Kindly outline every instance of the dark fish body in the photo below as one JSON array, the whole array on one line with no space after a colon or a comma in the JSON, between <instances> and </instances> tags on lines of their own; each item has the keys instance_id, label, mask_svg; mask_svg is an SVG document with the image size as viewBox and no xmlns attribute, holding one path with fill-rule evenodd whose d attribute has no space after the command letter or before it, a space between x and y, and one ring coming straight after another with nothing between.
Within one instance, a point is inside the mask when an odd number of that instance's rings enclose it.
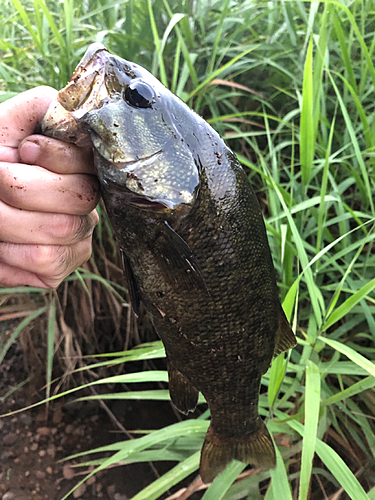
<instances>
[{"instance_id":1,"label":"dark fish body","mask_svg":"<svg viewBox=\"0 0 375 500\"><path fill-rule=\"evenodd\" d=\"M77 68L68 86L59 93L58 100L65 109L63 119L59 119L57 107L53 107L44 122L44 134L80 143L89 135L94 149L95 162L108 215L123 256L124 273L135 313L142 301L166 349L171 399L183 414L195 409L199 390L206 397L211 413L211 422L201 454L201 474L203 481L210 482L233 458L262 467L275 466L275 452L270 436L258 413L258 400L261 377L267 370L273 357L296 343L280 304L273 265L259 203L238 160L214 130L144 69L108 53L104 47L95 45L90 48Z\"/></svg>"}]
</instances>

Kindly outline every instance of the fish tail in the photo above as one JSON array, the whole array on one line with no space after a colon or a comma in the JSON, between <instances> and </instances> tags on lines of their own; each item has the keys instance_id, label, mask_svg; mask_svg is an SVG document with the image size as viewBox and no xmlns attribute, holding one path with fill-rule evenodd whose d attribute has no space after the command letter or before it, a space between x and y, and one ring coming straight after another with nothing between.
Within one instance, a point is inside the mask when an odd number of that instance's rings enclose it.
<instances>
[{"instance_id":1,"label":"fish tail","mask_svg":"<svg viewBox=\"0 0 375 500\"><path fill-rule=\"evenodd\" d=\"M276 463L276 458L274 446L270 435L263 421L259 418L257 421L257 430L253 433L244 435L238 438L223 439L216 435L211 424L207 432L201 454L200 467L201 478L204 483L212 482L215 477L234 459L247 463L260 468L267 469L275 467Z\"/></svg>"}]
</instances>

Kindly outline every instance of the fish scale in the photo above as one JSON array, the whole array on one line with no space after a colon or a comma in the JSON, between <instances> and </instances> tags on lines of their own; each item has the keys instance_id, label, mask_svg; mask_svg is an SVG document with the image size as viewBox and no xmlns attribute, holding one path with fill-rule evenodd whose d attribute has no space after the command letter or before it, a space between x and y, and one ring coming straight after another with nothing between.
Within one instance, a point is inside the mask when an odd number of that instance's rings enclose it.
<instances>
[{"instance_id":1,"label":"fish scale","mask_svg":"<svg viewBox=\"0 0 375 500\"><path fill-rule=\"evenodd\" d=\"M44 118L42 128L45 134L64 140L74 136L79 144L91 143L102 194L110 222L123 255L124 273L135 313L141 300L166 348L171 400L182 413L194 412L199 390L206 397L211 413L211 421L201 453L200 473L204 482L210 482L233 458L263 468L275 466L275 453L271 437L258 413L259 390L262 376L268 368L273 357L295 345L295 338L280 305L275 274L260 206L248 180L236 157L212 128L142 67L112 55L101 45L95 43L88 50L66 87L59 92L58 100ZM91 92L86 85L93 77L96 83Z\"/></svg>"}]
</instances>

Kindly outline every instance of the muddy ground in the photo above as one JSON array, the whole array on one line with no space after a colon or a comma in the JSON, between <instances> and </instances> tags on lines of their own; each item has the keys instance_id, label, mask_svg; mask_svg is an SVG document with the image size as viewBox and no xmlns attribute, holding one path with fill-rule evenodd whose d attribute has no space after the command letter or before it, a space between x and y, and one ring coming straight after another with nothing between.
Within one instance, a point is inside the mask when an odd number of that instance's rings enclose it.
<instances>
[{"instance_id":1,"label":"muddy ground","mask_svg":"<svg viewBox=\"0 0 375 500\"><path fill-rule=\"evenodd\" d=\"M63 459L75 453L111 443L124 437L108 415L97 403L76 403L72 404L65 400L56 400L47 411L46 405L0 419L0 499L5 500L60 500L82 477L82 470L72 467L73 461L59 462ZM162 463L157 465L157 470L148 464L127 465L103 471L92 477L70 496L69 499L78 498L84 500L127 500L153 481L157 476L170 468L173 464ZM22 353L18 346L14 343L0 367L0 413L2 414L22 408L43 398L43 392L38 392L32 382L8 394L27 378L29 374L25 371ZM177 420L169 404L161 402L131 402L112 408L116 416L127 429L158 428ZM201 494L194 494L191 499L201 498Z\"/></svg>"}]
</instances>

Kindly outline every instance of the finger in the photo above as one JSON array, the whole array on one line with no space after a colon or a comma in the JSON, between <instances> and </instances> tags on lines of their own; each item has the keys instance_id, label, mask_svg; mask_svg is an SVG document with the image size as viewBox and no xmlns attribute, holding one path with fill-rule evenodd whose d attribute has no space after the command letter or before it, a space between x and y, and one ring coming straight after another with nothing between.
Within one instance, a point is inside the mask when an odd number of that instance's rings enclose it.
<instances>
[{"instance_id":1,"label":"finger","mask_svg":"<svg viewBox=\"0 0 375 500\"><path fill-rule=\"evenodd\" d=\"M98 203L99 197L99 190L97 178L86 174L56 174L38 166L13 163L0 163L0 200L13 207L26 210L77 215L83 215L92 211Z\"/></svg>"},{"instance_id":2,"label":"finger","mask_svg":"<svg viewBox=\"0 0 375 500\"><path fill-rule=\"evenodd\" d=\"M60 245L18 245L10 243L0 242L0 263L17 268L25 270L36 275L46 287L56 288L60 284L63 279L89 259L91 255L91 236L84 240L80 241L75 244L66 246Z\"/></svg>"},{"instance_id":3,"label":"finger","mask_svg":"<svg viewBox=\"0 0 375 500\"><path fill-rule=\"evenodd\" d=\"M0 241L9 243L26 244L63 245L68 245L84 239L91 235L99 219L97 212L95 210L86 215L74 215L36 212L14 208L0 201Z\"/></svg>"},{"instance_id":4,"label":"finger","mask_svg":"<svg viewBox=\"0 0 375 500\"><path fill-rule=\"evenodd\" d=\"M45 288L49 287L37 276L35 274L28 271L11 266L0 262L0 287L30 286Z\"/></svg>"},{"instance_id":5,"label":"finger","mask_svg":"<svg viewBox=\"0 0 375 500\"><path fill-rule=\"evenodd\" d=\"M39 135L31 135L25 139L20 143L19 150L20 158L23 163L38 165L43 167L56 173L66 174L73 173L79 173L96 174L91 148L81 148L71 144L55 139Z\"/></svg>"},{"instance_id":6,"label":"finger","mask_svg":"<svg viewBox=\"0 0 375 500\"><path fill-rule=\"evenodd\" d=\"M36 126L40 121L46 112L51 101L56 98L57 91L50 87L44 86L40 86L22 93L2 103L0 110L0 157L2 161L19 162L18 146L22 139L30 135L34 132Z\"/></svg>"}]
</instances>

